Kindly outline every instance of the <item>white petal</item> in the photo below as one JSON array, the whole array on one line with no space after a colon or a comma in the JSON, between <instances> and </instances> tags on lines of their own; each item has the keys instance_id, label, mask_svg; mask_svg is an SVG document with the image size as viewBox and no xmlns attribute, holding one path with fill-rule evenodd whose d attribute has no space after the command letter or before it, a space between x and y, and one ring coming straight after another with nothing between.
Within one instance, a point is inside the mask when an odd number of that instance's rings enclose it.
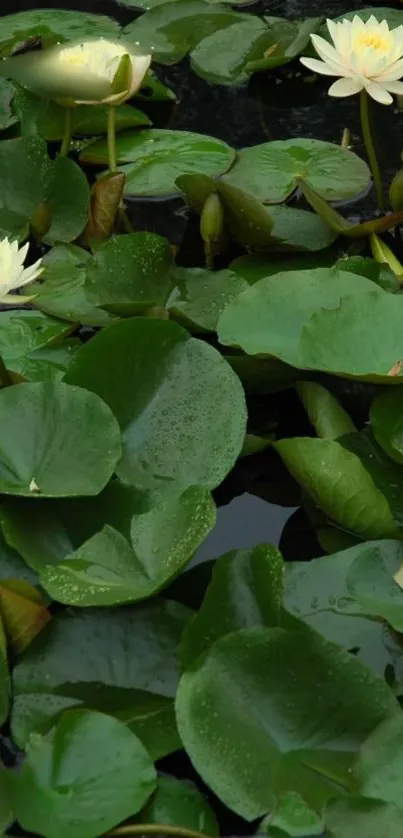
<instances>
[{"instance_id":1,"label":"white petal","mask_svg":"<svg viewBox=\"0 0 403 838\"><path fill-rule=\"evenodd\" d=\"M132 82L130 92L130 96L133 96L140 88L144 78L150 66L152 59L152 55L146 55L142 56L131 56L132 72Z\"/></svg>"},{"instance_id":2,"label":"white petal","mask_svg":"<svg viewBox=\"0 0 403 838\"><path fill-rule=\"evenodd\" d=\"M332 84L328 91L328 94L335 97L345 97L353 95L361 91L363 87L363 82L359 79L345 78L341 78Z\"/></svg>"},{"instance_id":3,"label":"white petal","mask_svg":"<svg viewBox=\"0 0 403 838\"><path fill-rule=\"evenodd\" d=\"M389 81L396 81L400 79L403 75L403 58L389 65L380 73L376 73L376 81L380 82Z\"/></svg>"},{"instance_id":4,"label":"white petal","mask_svg":"<svg viewBox=\"0 0 403 838\"><path fill-rule=\"evenodd\" d=\"M382 104L387 105L392 104L393 100L391 94L387 92L383 86L374 82L370 81L366 79L363 79L364 86L368 94L376 101Z\"/></svg>"},{"instance_id":5,"label":"white petal","mask_svg":"<svg viewBox=\"0 0 403 838\"><path fill-rule=\"evenodd\" d=\"M310 37L318 54L324 61L339 67L340 71L344 74L347 74L348 70L345 65L341 56L331 45L320 36L313 34Z\"/></svg>"},{"instance_id":6,"label":"white petal","mask_svg":"<svg viewBox=\"0 0 403 838\"><path fill-rule=\"evenodd\" d=\"M301 57L300 62L309 69L319 74L331 76L340 75L340 72L333 68L328 64L313 58L309 58Z\"/></svg>"},{"instance_id":7,"label":"white petal","mask_svg":"<svg viewBox=\"0 0 403 838\"><path fill-rule=\"evenodd\" d=\"M393 94L399 95L403 95L403 81L392 81L390 82L382 83L382 87L386 90Z\"/></svg>"}]
</instances>

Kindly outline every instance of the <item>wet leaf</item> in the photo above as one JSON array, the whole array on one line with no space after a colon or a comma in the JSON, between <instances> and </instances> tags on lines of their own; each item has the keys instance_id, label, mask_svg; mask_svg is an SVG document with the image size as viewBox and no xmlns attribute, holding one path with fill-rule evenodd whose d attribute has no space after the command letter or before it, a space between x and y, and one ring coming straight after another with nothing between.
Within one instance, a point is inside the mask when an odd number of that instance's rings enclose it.
<instances>
[{"instance_id":1,"label":"wet leaf","mask_svg":"<svg viewBox=\"0 0 403 838\"><path fill-rule=\"evenodd\" d=\"M346 582L349 593L359 604L365 613L385 620L398 632L403 632L403 592L393 577L400 568L403 556L397 555L392 557L379 550L373 550L370 546L367 550L363 549L354 561L348 572Z\"/></svg>"},{"instance_id":2,"label":"wet leaf","mask_svg":"<svg viewBox=\"0 0 403 838\"><path fill-rule=\"evenodd\" d=\"M43 733L51 729L64 710L74 707L87 708L107 713L121 720L137 734L155 760L180 747L173 712L173 702L179 677L176 650L183 630L191 614L188 608L169 601L155 599L148 605L115 609L91 609L67 610L55 616L28 648L13 672L14 701L12 718L13 738L22 747L32 732Z\"/></svg>"},{"instance_id":3,"label":"wet leaf","mask_svg":"<svg viewBox=\"0 0 403 838\"><path fill-rule=\"evenodd\" d=\"M174 287L167 305L171 316L191 331L196 333L211 332L216 331L218 320L220 315L228 303L249 286L247 282L228 269L216 271L211 271L201 268L186 268L176 267L173 274Z\"/></svg>"},{"instance_id":4,"label":"wet leaf","mask_svg":"<svg viewBox=\"0 0 403 838\"><path fill-rule=\"evenodd\" d=\"M51 732L44 737L35 736L28 742L26 756L21 773L13 775L12 792L13 807L18 821L24 829L39 833L47 838L57 838L62 834L68 838L94 838L139 811L156 787L156 773L150 757L138 738L121 722L107 715L86 710L76 709L65 713Z\"/></svg>"},{"instance_id":5,"label":"wet leaf","mask_svg":"<svg viewBox=\"0 0 403 838\"><path fill-rule=\"evenodd\" d=\"M186 829L197 831L209 836L219 836L218 826L215 816L206 799L192 783L167 775L158 777L157 789L136 820L145 824L161 824L182 827Z\"/></svg>"},{"instance_id":6,"label":"wet leaf","mask_svg":"<svg viewBox=\"0 0 403 838\"><path fill-rule=\"evenodd\" d=\"M134 318L122 321L102 331L81 349L68 371L66 381L91 390L105 400L120 421L123 437L123 456L117 467L117 475L125 482L148 493L156 500L193 485L201 485L211 489L220 484L232 467L242 447L245 431L245 402L241 384L227 363L215 349L192 337L174 322L144 318Z\"/></svg>"},{"instance_id":7,"label":"wet leaf","mask_svg":"<svg viewBox=\"0 0 403 838\"><path fill-rule=\"evenodd\" d=\"M217 559L214 566L212 578L199 611L184 632L180 647L180 657L186 668L203 652L207 651L217 639L233 631L254 626L279 626L283 592L283 562L280 552L270 545L261 545L251 550L233 551Z\"/></svg>"},{"instance_id":8,"label":"wet leaf","mask_svg":"<svg viewBox=\"0 0 403 838\"><path fill-rule=\"evenodd\" d=\"M370 416L371 422L371 428L378 443L391 458L400 464L403 463L403 427L402 412L403 402L400 390L393 390L378 394L372 403ZM400 369L397 372L399 375Z\"/></svg>"},{"instance_id":9,"label":"wet leaf","mask_svg":"<svg viewBox=\"0 0 403 838\"><path fill-rule=\"evenodd\" d=\"M279 628L254 628L241 630L223 637L182 676L176 702L178 727L185 748L198 772L225 804L249 821L274 809L279 797L290 791L300 793L307 805L317 810L335 793L335 785L346 789L352 762L362 742L380 722L400 713L397 702L383 680L374 675L360 662L306 627L287 631Z\"/></svg>"},{"instance_id":10,"label":"wet leaf","mask_svg":"<svg viewBox=\"0 0 403 838\"><path fill-rule=\"evenodd\" d=\"M306 838L307 835L311 836L322 835L324 830L323 822L319 815L305 804L301 796L293 792L289 792L280 799L278 806L274 812L263 820L259 826L258 831L259 835L267 835L269 838L274 837L278 834L275 830L284 830L284 835L290 838Z\"/></svg>"},{"instance_id":11,"label":"wet leaf","mask_svg":"<svg viewBox=\"0 0 403 838\"><path fill-rule=\"evenodd\" d=\"M317 191L319 195L329 201L344 200L357 196L368 188L370 180L370 173L367 164L352 152L334 144L313 139L299 139L294 139L269 142L241 150L230 173L226 175L225 180L251 193L264 202L275 203L284 201L296 189L301 178Z\"/></svg>"},{"instance_id":12,"label":"wet leaf","mask_svg":"<svg viewBox=\"0 0 403 838\"><path fill-rule=\"evenodd\" d=\"M21 12L3 16L0 21L0 55L4 56L10 54L15 47L33 36L41 36L46 45L62 41L94 37L117 37L119 30L119 24L111 18L103 15L86 13L74 10L52 9L31 9Z\"/></svg>"},{"instance_id":13,"label":"wet leaf","mask_svg":"<svg viewBox=\"0 0 403 838\"><path fill-rule=\"evenodd\" d=\"M399 793L403 771L402 747L403 743L403 729L402 716L400 715L395 718L391 718L379 725L362 745L353 768L351 784L353 790L371 798L378 799L397 806L401 809L402 805L401 795ZM401 815L403 825L403 811Z\"/></svg>"},{"instance_id":14,"label":"wet leaf","mask_svg":"<svg viewBox=\"0 0 403 838\"><path fill-rule=\"evenodd\" d=\"M34 363L39 350L63 345L62 341L71 331L70 327L53 318L38 312L30 311L9 310L1 312L0 349L0 354L9 372L23 375L29 371L30 363Z\"/></svg>"},{"instance_id":15,"label":"wet leaf","mask_svg":"<svg viewBox=\"0 0 403 838\"><path fill-rule=\"evenodd\" d=\"M3 493L34 498L37 494L47 497L59 497L98 494L110 478L121 455L120 431L115 418L109 408L95 394L61 383L24 383L0 390L0 488Z\"/></svg>"},{"instance_id":16,"label":"wet leaf","mask_svg":"<svg viewBox=\"0 0 403 838\"><path fill-rule=\"evenodd\" d=\"M118 163L128 165L120 165L120 170L126 174L125 194L140 196L159 196L175 194L177 190L175 182L178 177L186 173L199 172L215 177L224 174L230 167L235 157L235 150L220 140L200 134L181 131L172 131L160 129L149 129L144 131L129 132L117 137L116 146ZM106 164L108 159L107 145L106 140L97 140L85 147L79 158L85 163ZM175 5L183 1L175 0Z\"/></svg>"}]
</instances>

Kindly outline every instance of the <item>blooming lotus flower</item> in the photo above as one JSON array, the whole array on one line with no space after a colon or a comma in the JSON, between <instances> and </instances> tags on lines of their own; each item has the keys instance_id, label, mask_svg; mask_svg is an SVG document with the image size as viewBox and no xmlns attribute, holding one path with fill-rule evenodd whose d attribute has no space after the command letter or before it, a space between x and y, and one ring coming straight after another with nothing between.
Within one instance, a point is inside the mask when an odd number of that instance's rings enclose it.
<instances>
[{"instance_id":1,"label":"blooming lotus flower","mask_svg":"<svg viewBox=\"0 0 403 838\"><path fill-rule=\"evenodd\" d=\"M119 41L101 39L62 44L44 50L34 51L4 59L0 64L0 74L13 79L42 97L56 100L67 106L82 104L99 104L118 105L132 97L140 87L152 61L152 55L138 55Z\"/></svg>"},{"instance_id":2,"label":"blooming lotus flower","mask_svg":"<svg viewBox=\"0 0 403 838\"><path fill-rule=\"evenodd\" d=\"M332 84L328 91L331 96L342 97L353 95L364 89L374 99L383 104L392 104L392 94L403 94L403 82L399 81L403 75L403 26L390 30L386 21L379 22L373 15L365 23L357 14L352 21L345 19L340 22L327 20L327 26L333 45L318 35L312 34L311 39L316 51L322 60L304 57L300 59L304 66L320 74L341 77Z\"/></svg>"},{"instance_id":3,"label":"blooming lotus flower","mask_svg":"<svg viewBox=\"0 0 403 838\"><path fill-rule=\"evenodd\" d=\"M18 241L10 242L8 238L4 238L0 243L0 303L14 303L28 298L12 296L9 292L35 280L40 276L43 270L41 266L41 259L31 266L24 268L24 264L28 251L28 244L19 249Z\"/></svg>"}]
</instances>

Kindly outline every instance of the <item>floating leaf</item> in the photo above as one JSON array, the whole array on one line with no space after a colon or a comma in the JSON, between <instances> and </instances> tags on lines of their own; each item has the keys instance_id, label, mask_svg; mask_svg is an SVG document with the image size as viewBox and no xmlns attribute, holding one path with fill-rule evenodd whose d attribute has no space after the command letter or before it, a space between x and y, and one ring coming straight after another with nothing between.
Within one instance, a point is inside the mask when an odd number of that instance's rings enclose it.
<instances>
[{"instance_id":1,"label":"floating leaf","mask_svg":"<svg viewBox=\"0 0 403 838\"><path fill-rule=\"evenodd\" d=\"M250 355L264 354L275 356L297 367L300 361L299 347L305 326L310 323L315 312L340 308L341 299L347 294L361 296L371 293L388 296L367 279L335 268L320 268L311 270L286 271L260 280L233 300L226 308L220 318L218 325L219 341L225 345L237 345Z\"/></svg>"},{"instance_id":2,"label":"floating leaf","mask_svg":"<svg viewBox=\"0 0 403 838\"><path fill-rule=\"evenodd\" d=\"M36 296L33 303L38 309L56 317L85 325L103 326L113 322L113 316L97 308L90 302L85 291L85 284L87 268L92 263L92 257L87 251L74 245L56 245L45 256L43 260L44 273L40 278L44 280L33 284L29 287Z\"/></svg>"},{"instance_id":3,"label":"floating leaf","mask_svg":"<svg viewBox=\"0 0 403 838\"><path fill-rule=\"evenodd\" d=\"M151 129L138 132L127 132L117 137L116 146L118 164L128 164L119 168L126 174L125 195L158 196L168 195L176 192L175 180L185 173L200 172L215 177L224 174L230 167L235 157L235 150L220 140L200 134L181 131L172 131L160 129ZM98 140L86 146L80 156L80 160L86 163L106 164L109 159L106 140ZM175 5L181 4L182 0L175 0Z\"/></svg>"},{"instance_id":4,"label":"floating leaf","mask_svg":"<svg viewBox=\"0 0 403 838\"><path fill-rule=\"evenodd\" d=\"M47 155L46 145L40 137L27 137L0 142L0 211L13 212L21 227L31 221L40 204L48 204L50 212L48 229L45 238L48 243L56 241L71 241L78 237L86 223L88 212L89 188L85 175L74 161L66 158L59 157L55 160L50 160Z\"/></svg>"},{"instance_id":5,"label":"floating leaf","mask_svg":"<svg viewBox=\"0 0 403 838\"><path fill-rule=\"evenodd\" d=\"M274 809L279 796L289 791L300 793L306 804L317 810L335 793L335 785L346 788L353 759L363 741L380 722L400 713L397 702L383 680L372 674L363 664L310 629L250 628L224 636L182 676L176 702L178 727L185 748L198 772L225 804L247 820L252 820Z\"/></svg>"},{"instance_id":6,"label":"floating leaf","mask_svg":"<svg viewBox=\"0 0 403 838\"><path fill-rule=\"evenodd\" d=\"M215 349L192 337L174 322L146 318L133 318L114 324L98 334L81 349L67 372L66 381L96 392L112 409L121 425L123 437L123 456L117 468L118 476L125 482L160 499L192 485L201 485L211 489L220 484L233 465L242 447L245 430L245 404L242 386L228 364Z\"/></svg>"},{"instance_id":7,"label":"floating leaf","mask_svg":"<svg viewBox=\"0 0 403 838\"><path fill-rule=\"evenodd\" d=\"M180 747L175 724L172 701L176 692L179 674L176 653L176 648L191 612L181 605L165 600L155 599L147 605L114 609L67 610L55 616L29 647L14 669L13 676L14 701L12 718L13 738L22 747L32 732L44 733L53 726L64 710L75 706L105 712L120 719L137 734L155 760Z\"/></svg>"},{"instance_id":8,"label":"floating leaf","mask_svg":"<svg viewBox=\"0 0 403 838\"><path fill-rule=\"evenodd\" d=\"M215 521L215 506L208 491L200 487L191 487L181 495L145 513L133 517L131 529L131 543L119 532L108 525L87 541L74 553L68 555L62 563L45 567L40 577L42 585L52 598L69 605L90 606L116 605L144 599L155 594L183 569L214 525Z\"/></svg>"},{"instance_id":9,"label":"floating leaf","mask_svg":"<svg viewBox=\"0 0 403 838\"><path fill-rule=\"evenodd\" d=\"M156 786L156 773L150 757L139 739L121 722L105 714L78 709L65 713L51 732L44 737L32 737L27 746L26 756L21 773L14 775L12 786L13 807L17 819L24 829L38 833L48 838L57 838L62 834L68 838L94 838L139 811Z\"/></svg>"},{"instance_id":10,"label":"floating leaf","mask_svg":"<svg viewBox=\"0 0 403 838\"><path fill-rule=\"evenodd\" d=\"M403 821L402 811L395 806L386 804L382 801L363 797L348 796L341 798L335 798L327 804L324 815L329 838L379 838L383 836L390 838L401 838Z\"/></svg>"},{"instance_id":11,"label":"floating leaf","mask_svg":"<svg viewBox=\"0 0 403 838\"><path fill-rule=\"evenodd\" d=\"M275 838L279 835L289 838L306 838L307 835L312 836L322 835L324 830L323 821L318 814L306 805L300 795L293 792L290 792L282 797L274 813L267 816L260 824L258 830L258 835L264 835Z\"/></svg>"},{"instance_id":12,"label":"floating leaf","mask_svg":"<svg viewBox=\"0 0 403 838\"><path fill-rule=\"evenodd\" d=\"M93 393L61 383L24 383L0 390L0 489L3 493L27 496L64 497L73 495L94 495L99 493L109 480L121 455L121 447L119 427L110 409Z\"/></svg>"},{"instance_id":13,"label":"floating leaf","mask_svg":"<svg viewBox=\"0 0 403 838\"><path fill-rule=\"evenodd\" d=\"M354 561L347 575L347 587L350 594L367 614L383 618L398 632L403 632L403 592L393 577L400 567L402 562L402 557L397 555L392 557L379 550L368 548L365 552L364 548Z\"/></svg>"},{"instance_id":14,"label":"floating leaf","mask_svg":"<svg viewBox=\"0 0 403 838\"><path fill-rule=\"evenodd\" d=\"M152 9L145 14L128 25L123 31L123 36L128 43L134 42L139 48L147 53L151 51L158 62L165 64L171 64L180 60L204 38L216 31L224 28L246 17L233 11L228 7L218 4L214 6L203 0L175 0Z\"/></svg>"},{"instance_id":15,"label":"floating leaf","mask_svg":"<svg viewBox=\"0 0 403 838\"><path fill-rule=\"evenodd\" d=\"M174 287L167 305L171 316L195 333L216 330L219 317L226 305L248 286L247 282L228 269L213 271L200 268L184 268L176 267L172 276Z\"/></svg>"},{"instance_id":16,"label":"floating leaf","mask_svg":"<svg viewBox=\"0 0 403 838\"><path fill-rule=\"evenodd\" d=\"M219 831L215 816L206 799L192 783L169 776L159 776L156 791L136 820L146 824L162 824L197 831L209 836L219 836Z\"/></svg>"},{"instance_id":17,"label":"floating leaf","mask_svg":"<svg viewBox=\"0 0 403 838\"><path fill-rule=\"evenodd\" d=\"M1 312L1 319L2 327L0 331L0 354L7 368L12 374L16 373L24 376L38 357L39 350L61 344L62 338L69 334L71 330L70 326L38 312L30 311L9 310Z\"/></svg>"},{"instance_id":18,"label":"floating leaf","mask_svg":"<svg viewBox=\"0 0 403 838\"><path fill-rule=\"evenodd\" d=\"M189 666L200 654L210 648L217 639L233 631L254 626L275 626L279 624L283 592L283 561L280 553L271 545L261 545L251 550L233 551L216 560L211 581L200 609L185 631L180 645L180 656L185 666Z\"/></svg>"},{"instance_id":19,"label":"floating leaf","mask_svg":"<svg viewBox=\"0 0 403 838\"><path fill-rule=\"evenodd\" d=\"M352 788L365 796L378 799L393 804L401 808L401 781L403 770L402 748L403 744L403 728L401 715L380 724L363 744L353 768L352 783Z\"/></svg>"},{"instance_id":20,"label":"floating leaf","mask_svg":"<svg viewBox=\"0 0 403 838\"><path fill-rule=\"evenodd\" d=\"M98 14L90 14L74 10L52 9L33 9L4 16L0 19L0 55L4 56L10 53L17 44L21 44L31 37L36 36L42 37L47 45L58 41L73 40L95 37L108 37L117 38L119 31L119 24L110 17Z\"/></svg>"},{"instance_id":21,"label":"floating leaf","mask_svg":"<svg viewBox=\"0 0 403 838\"><path fill-rule=\"evenodd\" d=\"M296 139L269 142L244 149L239 152L234 166L224 180L247 191L264 202L275 203L285 201L297 187L301 178L315 189L319 195L329 201L350 199L365 191L370 184L370 172L366 163L352 152L337 145L313 139Z\"/></svg>"},{"instance_id":22,"label":"floating leaf","mask_svg":"<svg viewBox=\"0 0 403 838\"><path fill-rule=\"evenodd\" d=\"M402 409L403 405L402 396L399 390L394 389L380 394L372 402L370 417L372 430L378 443L391 458L400 464L403 463L403 430Z\"/></svg>"},{"instance_id":23,"label":"floating leaf","mask_svg":"<svg viewBox=\"0 0 403 838\"><path fill-rule=\"evenodd\" d=\"M306 49L310 41L310 34L316 32L323 18L318 17L308 18L301 20L288 20L284 18L264 15L264 19L269 27L269 38L266 42L266 49L263 56L248 62L247 69L251 72L258 72L276 68L289 62Z\"/></svg>"},{"instance_id":24,"label":"floating leaf","mask_svg":"<svg viewBox=\"0 0 403 838\"><path fill-rule=\"evenodd\" d=\"M139 314L154 306L164 306L172 287L171 271L173 260L172 250L167 240L153 233L139 232L126 235L115 236L107 241L98 248L91 263L87 266L87 275L85 290L91 302L113 314L124 316Z\"/></svg>"},{"instance_id":25,"label":"floating leaf","mask_svg":"<svg viewBox=\"0 0 403 838\"><path fill-rule=\"evenodd\" d=\"M210 82L218 84L235 85L245 83L251 75L246 69L249 62L263 55L267 42L270 42L270 34L265 22L260 18L251 15L245 19L241 19L224 29L218 30L202 40L191 53L191 68L200 76Z\"/></svg>"},{"instance_id":26,"label":"floating leaf","mask_svg":"<svg viewBox=\"0 0 403 838\"><path fill-rule=\"evenodd\" d=\"M231 262L228 268L242 278L251 286L261 279L270 276L287 271L293 271L310 270L322 267L332 267L334 263L336 255L331 248L314 254L304 253L288 255L262 254L257 253L249 254L238 257ZM346 266L345 271L354 273L356 271L352 271ZM343 270L343 266L339 264L336 266Z\"/></svg>"}]
</instances>

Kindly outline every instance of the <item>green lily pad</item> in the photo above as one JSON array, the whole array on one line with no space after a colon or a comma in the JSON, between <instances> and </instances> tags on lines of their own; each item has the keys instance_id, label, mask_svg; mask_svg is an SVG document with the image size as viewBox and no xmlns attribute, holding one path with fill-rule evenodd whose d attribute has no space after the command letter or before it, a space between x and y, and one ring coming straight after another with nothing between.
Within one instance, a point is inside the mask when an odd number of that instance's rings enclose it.
<instances>
[{"instance_id":1,"label":"green lily pad","mask_svg":"<svg viewBox=\"0 0 403 838\"><path fill-rule=\"evenodd\" d=\"M131 318L113 325L99 333L80 350L68 371L65 380L98 393L112 409L121 425L123 436L123 456L116 470L120 480L148 493L156 500L193 485L203 485L210 489L220 484L233 465L243 445L246 414L243 390L238 378L218 352L206 343L190 337L186 331L173 322L146 318Z\"/></svg>"},{"instance_id":2,"label":"green lily pad","mask_svg":"<svg viewBox=\"0 0 403 838\"><path fill-rule=\"evenodd\" d=\"M85 284L87 273L87 269L92 263L92 257L85 249L69 244L54 246L45 256L43 260L44 271L40 281L32 284L29 290L36 295L33 304L37 309L55 317L84 325L105 326L112 322L115 318L91 303L86 293Z\"/></svg>"},{"instance_id":3,"label":"green lily pad","mask_svg":"<svg viewBox=\"0 0 403 838\"><path fill-rule=\"evenodd\" d=\"M385 720L369 737L363 744L353 769L352 784L353 790L366 796L394 804L401 809L401 798L399 791L403 770L402 754L403 736L403 727L401 715L393 719Z\"/></svg>"},{"instance_id":4,"label":"green lily pad","mask_svg":"<svg viewBox=\"0 0 403 838\"><path fill-rule=\"evenodd\" d=\"M110 409L96 395L60 382L48 383L24 383L0 390L0 491L6 494L14 494L32 497L39 494L46 497L60 497L98 494L110 478L121 455L121 445L119 427Z\"/></svg>"},{"instance_id":5,"label":"green lily pad","mask_svg":"<svg viewBox=\"0 0 403 838\"><path fill-rule=\"evenodd\" d=\"M246 15L241 15L224 5L213 5L203 0L175 0L153 8L124 28L123 36L128 43L134 42L142 50L153 53L155 60L164 64L171 64L180 60L204 38L216 31L246 18Z\"/></svg>"},{"instance_id":6,"label":"green lily pad","mask_svg":"<svg viewBox=\"0 0 403 838\"><path fill-rule=\"evenodd\" d=\"M128 164L119 168L126 173L125 195L161 196L177 192L175 182L178 177L187 173L198 172L217 177L227 171L235 158L235 150L220 140L196 133L158 129L150 129L137 132L127 132L119 136L116 143L118 164ZM80 155L80 160L86 163L106 164L108 159L107 143L103 140L97 140L86 147ZM183 0L175 0L169 5L179 5Z\"/></svg>"},{"instance_id":7,"label":"green lily pad","mask_svg":"<svg viewBox=\"0 0 403 838\"><path fill-rule=\"evenodd\" d=\"M81 341L77 338L72 338L64 341L59 345L52 345L37 349L24 358L13 360L12 365L16 372L12 376L18 384L22 381L39 382L44 382L61 381L69 366L74 355L81 347Z\"/></svg>"},{"instance_id":8,"label":"green lily pad","mask_svg":"<svg viewBox=\"0 0 403 838\"><path fill-rule=\"evenodd\" d=\"M370 181L370 172L367 164L354 153L335 144L312 139L294 139L269 142L241 150L230 173L225 176L225 181L250 192L264 202L275 203L285 201L297 187L300 177L309 183L316 192L328 201L352 199L368 188Z\"/></svg>"},{"instance_id":9,"label":"green lily pad","mask_svg":"<svg viewBox=\"0 0 403 838\"><path fill-rule=\"evenodd\" d=\"M274 445L292 475L325 514L340 527L363 538L372 539L398 537L401 526L401 490L399 486L397 470L390 461L384 461L366 433L362 432L334 440L299 437L281 440Z\"/></svg>"},{"instance_id":10,"label":"green lily pad","mask_svg":"<svg viewBox=\"0 0 403 838\"><path fill-rule=\"evenodd\" d=\"M172 250L167 240L153 233L139 232L126 235L115 236L104 243L98 248L91 263L89 263L86 272L85 292L92 303L112 313L123 317L141 313L154 306L164 306L172 287L171 271L173 262Z\"/></svg>"},{"instance_id":11,"label":"green lily pad","mask_svg":"<svg viewBox=\"0 0 403 838\"><path fill-rule=\"evenodd\" d=\"M285 257L280 255L277 257L273 255L254 253L245 255L238 257L231 262L229 266L230 270L242 278L250 285L265 277L291 270L293 271L310 270L321 267L330 267L334 264L335 258L335 254L334 254L331 249L313 254L307 253L295 254ZM343 269L342 265L338 265L339 269ZM346 267L345 271L350 272L348 267Z\"/></svg>"},{"instance_id":12,"label":"green lily pad","mask_svg":"<svg viewBox=\"0 0 403 838\"><path fill-rule=\"evenodd\" d=\"M1 78L0 81L0 131L8 129L18 121L18 117L13 114L12 104L15 92L15 88L8 80Z\"/></svg>"},{"instance_id":13,"label":"green lily pad","mask_svg":"<svg viewBox=\"0 0 403 838\"><path fill-rule=\"evenodd\" d=\"M227 806L249 821L275 809L279 796L290 791L299 793L307 805L317 810L335 793L335 784L346 790L353 760L361 744L379 723L400 713L398 704L383 680L373 674L359 661L308 628L289 630L257 627L234 632L221 638L185 672L179 685L176 704L178 727L185 748L199 774Z\"/></svg>"},{"instance_id":14,"label":"green lily pad","mask_svg":"<svg viewBox=\"0 0 403 838\"><path fill-rule=\"evenodd\" d=\"M228 269L213 271L200 268L184 268L176 267L172 275L174 286L167 305L171 318L176 319L192 332L212 332L216 331L218 320L226 305L248 286L247 282Z\"/></svg>"},{"instance_id":15,"label":"green lily pad","mask_svg":"<svg viewBox=\"0 0 403 838\"><path fill-rule=\"evenodd\" d=\"M14 112L21 125L21 133L26 136L38 134L46 140L51 141L61 140L64 136L65 124L65 108L52 101L40 98L26 89L19 86L16 91L13 103ZM73 108L73 135L90 137L107 133L107 116L108 108L104 105L83 105ZM150 120L146 115L137 109L127 104L122 104L116 110L116 132L136 127L150 125Z\"/></svg>"},{"instance_id":16,"label":"green lily pad","mask_svg":"<svg viewBox=\"0 0 403 838\"><path fill-rule=\"evenodd\" d=\"M59 157L55 160L49 160L45 142L38 136L1 141L0 148L0 227L1 225L1 211L12 212L20 227L23 229L42 205L49 216L48 229L44 229L45 239L50 245L56 241L71 241L78 237L86 223L88 215L89 188L85 175L74 161L66 158Z\"/></svg>"},{"instance_id":17,"label":"green lily pad","mask_svg":"<svg viewBox=\"0 0 403 838\"><path fill-rule=\"evenodd\" d=\"M269 545L261 545L251 550L233 551L219 558L215 564L211 581L200 609L185 631L180 646L180 658L186 668L199 656L209 649L216 640L234 630L255 626L279 626L283 592L283 577L284 567L281 555L275 548Z\"/></svg>"},{"instance_id":18,"label":"green lily pad","mask_svg":"<svg viewBox=\"0 0 403 838\"><path fill-rule=\"evenodd\" d=\"M178 101L174 91L169 87L161 82L156 74L150 69L147 73L139 90L135 95L137 99L155 102L161 101L168 102L176 102Z\"/></svg>"},{"instance_id":19,"label":"green lily pad","mask_svg":"<svg viewBox=\"0 0 403 838\"><path fill-rule=\"evenodd\" d=\"M372 402L370 415L372 431L378 443L388 455L392 459L400 464L403 463L403 432L402 409L403 405L402 396L399 388L381 393Z\"/></svg>"},{"instance_id":20,"label":"green lily pad","mask_svg":"<svg viewBox=\"0 0 403 838\"><path fill-rule=\"evenodd\" d=\"M214 525L216 517L215 506L208 491L200 487L191 487L178 497L152 508L149 512L133 516L130 542L117 530L108 525L88 540L74 553L68 555L62 563L45 567L40 577L42 585L52 598L69 605L90 606L116 605L144 599L155 594L183 569Z\"/></svg>"},{"instance_id":21,"label":"green lily pad","mask_svg":"<svg viewBox=\"0 0 403 838\"><path fill-rule=\"evenodd\" d=\"M219 836L219 829L215 816L206 799L192 783L167 775L158 777L157 789L136 820L146 824L162 824L182 827L189 830L197 831L210 836Z\"/></svg>"},{"instance_id":22,"label":"green lily pad","mask_svg":"<svg viewBox=\"0 0 403 838\"><path fill-rule=\"evenodd\" d=\"M44 737L33 737L28 744L26 756L21 773L13 775L12 792L13 808L18 821L26 831L39 833L47 838L57 838L62 834L68 838L88 838L110 829L140 810L155 788L157 776L151 758L137 736L121 722L108 715L87 710L75 709L65 713L51 732Z\"/></svg>"},{"instance_id":23,"label":"green lily pad","mask_svg":"<svg viewBox=\"0 0 403 838\"><path fill-rule=\"evenodd\" d=\"M364 797L357 797L351 795L347 797L335 798L327 804L324 815L326 827L331 838L377 838L384 834L391 838L401 838L403 822L403 814L401 809L382 801Z\"/></svg>"},{"instance_id":24,"label":"green lily pad","mask_svg":"<svg viewBox=\"0 0 403 838\"><path fill-rule=\"evenodd\" d=\"M323 820L314 810L307 806L300 795L290 791L281 798L277 807L275 813L269 815L260 823L258 834L267 836L269 838L305 838L308 834L312 838L315 836L323 835L324 829Z\"/></svg>"},{"instance_id":25,"label":"green lily pad","mask_svg":"<svg viewBox=\"0 0 403 838\"><path fill-rule=\"evenodd\" d=\"M305 326L310 323L315 312L340 308L341 298L348 294L360 296L375 294L389 296L366 278L342 271L334 267L282 272L262 279L243 292L228 305L219 319L218 328L219 339L222 344L238 346L251 355L269 355L274 356L294 366L298 366L301 359L299 349Z\"/></svg>"},{"instance_id":26,"label":"green lily pad","mask_svg":"<svg viewBox=\"0 0 403 838\"><path fill-rule=\"evenodd\" d=\"M71 332L71 327L39 312L21 310L9 310L1 313L1 319L2 327L0 331L0 354L8 370L15 373L23 374L29 370L30 366L40 359L39 350L61 344L62 339Z\"/></svg>"},{"instance_id":27,"label":"green lily pad","mask_svg":"<svg viewBox=\"0 0 403 838\"><path fill-rule=\"evenodd\" d=\"M192 612L177 603L155 599L147 605L114 609L67 610L57 615L34 640L15 667L13 673L14 700L12 718L13 738L22 748L32 732L43 733L51 729L63 711L74 706L108 713L120 719L137 734L155 760L180 747L173 710L173 702L179 677L176 648L184 628Z\"/></svg>"},{"instance_id":28,"label":"green lily pad","mask_svg":"<svg viewBox=\"0 0 403 838\"><path fill-rule=\"evenodd\" d=\"M264 19L269 27L270 38L267 42L266 54L248 63L247 68L250 72L257 72L270 70L288 63L304 51L310 42L310 35L318 30L323 18L319 17L308 18L300 20L288 20L284 18L264 15Z\"/></svg>"},{"instance_id":29,"label":"green lily pad","mask_svg":"<svg viewBox=\"0 0 403 838\"><path fill-rule=\"evenodd\" d=\"M402 564L402 557L397 554L383 556L382 551L374 550L369 546L367 550L362 550L354 561L347 575L347 587L350 594L359 604L367 614L384 619L398 632L403 632L403 591L395 581L393 577Z\"/></svg>"},{"instance_id":30,"label":"green lily pad","mask_svg":"<svg viewBox=\"0 0 403 838\"><path fill-rule=\"evenodd\" d=\"M0 17L0 55L4 56L10 54L16 45L21 44L29 38L35 36L41 36L47 45L61 41L75 40L94 37L118 37L120 29L119 24L112 18L97 14L90 14L78 11L57 9L44 9L33 9Z\"/></svg>"}]
</instances>

